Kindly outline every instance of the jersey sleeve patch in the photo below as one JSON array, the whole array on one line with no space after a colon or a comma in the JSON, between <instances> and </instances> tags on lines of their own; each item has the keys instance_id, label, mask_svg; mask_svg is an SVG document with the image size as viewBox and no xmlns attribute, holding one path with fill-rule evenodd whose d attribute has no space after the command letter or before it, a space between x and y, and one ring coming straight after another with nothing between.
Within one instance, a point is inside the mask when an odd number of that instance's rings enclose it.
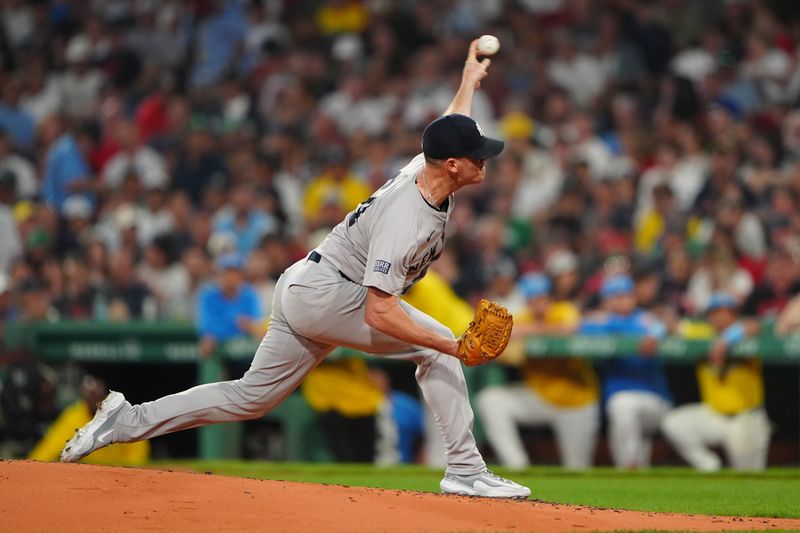
<instances>
[{"instance_id":1,"label":"jersey sleeve patch","mask_svg":"<svg viewBox=\"0 0 800 533\"><path fill-rule=\"evenodd\" d=\"M391 267L391 263L387 261L381 260L376 260L374 266L373 271L385 274L388 274Z\"/></svg>"}]
</instances>

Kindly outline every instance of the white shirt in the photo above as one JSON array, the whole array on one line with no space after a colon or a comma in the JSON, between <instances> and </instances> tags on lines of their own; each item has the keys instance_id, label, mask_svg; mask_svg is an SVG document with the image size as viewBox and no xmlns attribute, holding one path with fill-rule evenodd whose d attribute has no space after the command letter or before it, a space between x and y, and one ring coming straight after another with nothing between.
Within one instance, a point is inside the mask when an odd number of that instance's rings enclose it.
<instances>
[{"instance_id":1,"label":"white shirt","mask_svg":"<svg viewBox=\"0 0 800 533\"><path fill-rule=\"evenodd\" d=\"M15 259L21 256L22 252L22 245L18 229L14 218L12 209L8 206L4 204L0 204L0 272L8 272Z\"/></svg>"},{"instance_id":2,"label":"white shirt","mask_svg":"<svg viewBox=\"0 0 800 533\"><path fill-rule=\"evenodd\" d=\"M169 182L165 161L159 153L147 145L139 147L133 155L124 151L119 152L109 160L104 169L102 176L104 181L114 189L118 189L122 184L125 178L132 169L136 173L141 184L147 189L167 186Z\"/></svg>"},{"instance_id":3,"label":"white shirt","mask_svg":"<svg viewBox=\"0 0 800 533\"><path fill-rule=\"evenodd\" d=\"M0 170L9 170L15 174L16 180L15 191L18 198L22 199L26 199L34 197L38 191L39 186L34 165L26 159L16 154L11 154L0 160Z\"/></svg>"},{"instance_id":4,"label":"white shirt","mask_svg":"<svg viewBox=\"0 0 800 533\"><path fill-rule=\"evenodd\" d=\"M573 100L581 106L585 106L598 94L603 90L606 82L603 67L597 59L586 54L579 53L570 61L563 61L559 59L552 59L547 67L548 75L554 83L568 92Z\"/></svg>"},{"instance_id":5,"label":"white shirt","mask_svg":"<svg viewBox=\"0 0 800 533\"><path fill-rule=\"evenodd\" d=\"M695 155L681 157L671 175L670 185L675 197L678 208L684 212L689 211L706 182L709 168L709 162L707 157L703 155Z\"/></svg>"},{"instance_id":6,"label":"white shirt","mask_svg":"<svg viewBox=\"0 0 800 533\"><path fill-rule=\"evenodd\" d=\"M52 77L49 77L41 91L34 94L29 93L23 94L20 100L21 107L32 116L34 120L37 124L47 117L56 114L60 111L62 104L62 96L58 81Z\"/></svg>"},{"instance_id":7,"label":"white shirt","mask_svg":"<svg viewBox=\"0 0 800 533\"><path fill-rule=\"evenodd\" d=\"M556 160L547 150L532 149L526 155L523 162L522 177L515 191L511 209L514 216L518 218L527 219L553 205L559 197L564 179L564 175Z\"/></svg>"},{"instance_id":8,"label":"white shirt","mask_svg":"<svg viewBox=\"0 0 800 533\"><path fill-rule=\"evenodd\" d=\"M100 90L103 83L103 75L97 70L92 69L81 75L73 71L69 71L61 78L61 97L64 111L71 116L83 117L91 115L98 106Z\"/></svg>"}]
</instances>

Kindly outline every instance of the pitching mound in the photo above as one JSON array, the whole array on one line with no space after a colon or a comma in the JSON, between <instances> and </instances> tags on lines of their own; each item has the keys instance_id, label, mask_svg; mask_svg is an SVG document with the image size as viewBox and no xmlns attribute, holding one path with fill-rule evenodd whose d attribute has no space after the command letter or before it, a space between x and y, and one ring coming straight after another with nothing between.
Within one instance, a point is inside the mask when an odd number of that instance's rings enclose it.
<instances>
[{"instance_id":1,"label":"pitching mound","mask_svg":"<svg viewBox=\"0 0 800 533\"><path fill-rule=\"evenodd\" d=\"M536 501L508 501L446 496L434 494L290 482L268 481L167 471L12 461L1 461L0 469L0 530L17 532L34 531L256 531L307 532L398 531L530 531L545 532L650 529L673 529L699 531L779 528L800 530L800 520L695 516L636 512L550 504Z\"/></svg>"}]
</instances>

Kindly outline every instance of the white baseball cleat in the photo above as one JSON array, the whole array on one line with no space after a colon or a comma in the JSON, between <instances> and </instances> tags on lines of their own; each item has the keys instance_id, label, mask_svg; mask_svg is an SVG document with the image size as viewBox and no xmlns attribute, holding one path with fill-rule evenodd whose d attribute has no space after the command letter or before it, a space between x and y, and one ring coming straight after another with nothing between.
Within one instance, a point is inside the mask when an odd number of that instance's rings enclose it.
<instances>
[{"instance_id":1,"label":"white baseball cleat","mask_svg":"<svg viewBox=\"0 0 800 533\"><path fill-rule=\"evenodd\" d=\"M531 493L530 489L497 475L487 469L475 474L464 475L451 473L446 473L440 484L441 491L446 494L451 494L500 498L528 498Z\"/></svg>"},{"instance_id":2,"label":"white baseball cleat","mask_svg":"<svg viewBox=\"0 0 800 533\"><path fill-rule=\"evenodd\" d=\"M118 392L111 391L99 405L93 419L81 428L77 430L74 436L67 443L61 454L60 461L66 463L74 463L96 450L112 444L111 436L114 423L126 401L124 395Z\"/></svg>"}]
</instances>

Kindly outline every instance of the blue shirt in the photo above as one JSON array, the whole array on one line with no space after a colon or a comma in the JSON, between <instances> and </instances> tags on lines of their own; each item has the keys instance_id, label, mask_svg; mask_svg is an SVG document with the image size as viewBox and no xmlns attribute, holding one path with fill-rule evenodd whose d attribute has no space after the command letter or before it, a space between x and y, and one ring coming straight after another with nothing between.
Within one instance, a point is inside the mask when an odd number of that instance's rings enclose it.
<instances>
[{"instance_id":1,"label":"blue shirt","mask_svg":"<svg viewBox=\"0 0 800 533\"><path fill-rule=\"evenodd\" d=\"M247 25L247 19L241 0L232 0L227 2L223 2L220 10L200 23L198 49L194 70L191 75L191 84L196 87L214 83L220 80L225 71L229 61L245 37Z\"/></svg>"},{"instance_id":2,"label":"blue shirt","mask_svg":"<svg viewBox=\"0 0 800 533\"><path fill-rule=\"evenodd\" d=\"M661 362L657 357L645 357L635 353L629 356L610 359L598 365L602 379L603 399L605 401L616 392L631 390L644 391L654 393L671 402L671 396ZM665 325L643 310L637 310L629 315L606 313L586 319L581 323L578 334L588 336L614 335L663 337L666 332Z\"/></svg>"},{"instance_id":3,"label":"blue shirt","mask_svg":"<svg viewBox=\"0 0 800 533\"><path fill-rule=\"evenodd\" d=\"M35 136L35 123L31 115L24 110L18 107L10 107L0 103L0 125L8 134L14 145L23 150L29 150L33 148Z\"/></svg>"},{"instance_id":4,"label":"blue shirt","mask_svg":"<svg viewBox=\"0 0 800 533\"><path fill-rule=\"evenodd\" d=\"M42 190L43 197L46 203L60 214L62 205L69 195L68 184L74 181L90 177L90 170L84 157L72 136L65 134L58 139L48 151L45 162ZM85 195L89 201L93 202L91 195Z\"/></svg>"},{"instance_id":5,"label":"blue shirt","mask_svg":"<svg viewBox=\"0 0 800 533\"><path fill-rule=\"evenodd\" d=\"M198 296L198 332L201 337L210 336L221 342L247 333L240 328L237 323L237 318L242 316L257 320L262 318L260 302L257 294L250 284L243 284L237 294L231 300L225 297L217 283L209 283L200 289Z\"/></svg>"},{"instance_id":6,"label":"blue shirt","mask_svg":"<svg viewBox=\"0 0 800 533\"><path fill-rule=\"evenodd\" d=\"M277 232L277 222L273 217L262 211L252 211L248 216L244 224L239 225L233 212L229 211L221 214L215 222L214 227L215 232L229 233L233 235L235 239L237 250L243 257L247 257L251 251L257 247L262 237L267 234Z\"/></svg>"}]
</instances>

